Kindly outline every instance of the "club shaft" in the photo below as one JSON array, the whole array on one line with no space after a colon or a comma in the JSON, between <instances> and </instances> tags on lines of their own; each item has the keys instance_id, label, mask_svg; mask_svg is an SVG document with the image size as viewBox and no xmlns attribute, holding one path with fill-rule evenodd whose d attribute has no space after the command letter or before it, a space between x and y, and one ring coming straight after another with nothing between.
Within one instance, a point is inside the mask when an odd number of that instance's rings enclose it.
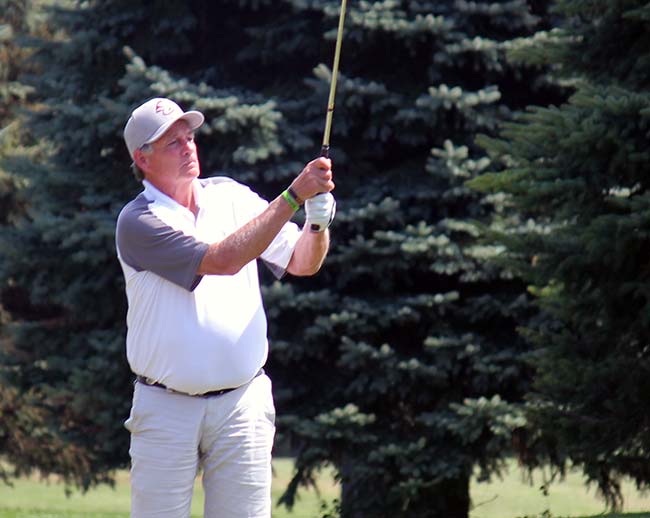
<instances>
[{"instance_id":1,"label":"club shaft","mask_svg":"<svg viewBox=\"0 0 650 518\"><path fill-rule=\"evenodd\" d=\"M321 152L321 156L329 158L330 137L333 113L334 109L336 88L341 50L344 25L346 10L346 0L342 0L337 33L334 60L332 70L332 75L327 109L325 126Z\"/></svg>"}]
</instances>

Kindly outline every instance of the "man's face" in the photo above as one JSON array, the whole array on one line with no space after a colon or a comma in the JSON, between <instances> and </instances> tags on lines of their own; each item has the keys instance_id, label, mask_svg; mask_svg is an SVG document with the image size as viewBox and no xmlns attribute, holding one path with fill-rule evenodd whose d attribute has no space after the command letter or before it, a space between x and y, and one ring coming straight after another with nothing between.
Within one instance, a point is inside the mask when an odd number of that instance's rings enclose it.
<instances>
[{"instance_id":1,"label":"man's face","mask_svg":"<svg viewBox=\"0 0 650 518\"><path fill-rule=\"evenodd\" d=\"M190 181L199 176L200 169L194 137L194 133L185 120L179 120L172 125L159 139L151 144L151 151L142 154L146 161L141 168L145 171L147 179L155 183L157 179L161 183Z\"/></svg>"}]
</instances>

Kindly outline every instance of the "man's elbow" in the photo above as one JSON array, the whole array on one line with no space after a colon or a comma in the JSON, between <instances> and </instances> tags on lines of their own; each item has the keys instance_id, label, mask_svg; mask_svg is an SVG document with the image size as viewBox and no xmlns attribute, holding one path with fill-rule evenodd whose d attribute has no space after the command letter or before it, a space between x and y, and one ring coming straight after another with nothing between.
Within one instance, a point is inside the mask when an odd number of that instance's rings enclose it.
<instances>
[{"instance_id":1,"label":"man's elbow","mask_svg":"<svg viewBox=\"0 0 650 518\"><path fill-rule=\"evenodd\" d=\"M198 273L201 275L235 275L240 272L245 265L238 261L205 261L200 265Z\"/></svg>"},{"instance_id":2,"label":"man's elbow","mask_svg":"<svg viewBox=\"0 0 650 518\"><path fill-rule=\"evenodd\" d=\"M322 263L314 264L310 264L302 265L294 263L290 263L287 268L287 272L295 276L305 277L310 276L316 275L321 269Z\"/></svg>"},{"instance_id":3,"label":"man's elbow","mask_svg":"<svg viewBox=\"0 0 650 518\"><path fill-rule=\"evenodd\" d=\"M224 267L220 273L217 274L222 275L230 275L230 276L238 274L240 272L244 265L238 265L232 264Z\"/></svg>"},{"instance_id":4,"label":"man's elbow","mask_svg":"<svg viewBox=\"0 0 650 518\"><path fill-rule=\"evenodd\" d=\"M301 276L312 276L317 274L320 270L320 265L318 266L303 270Z\"/></svg>"}]
</instances>

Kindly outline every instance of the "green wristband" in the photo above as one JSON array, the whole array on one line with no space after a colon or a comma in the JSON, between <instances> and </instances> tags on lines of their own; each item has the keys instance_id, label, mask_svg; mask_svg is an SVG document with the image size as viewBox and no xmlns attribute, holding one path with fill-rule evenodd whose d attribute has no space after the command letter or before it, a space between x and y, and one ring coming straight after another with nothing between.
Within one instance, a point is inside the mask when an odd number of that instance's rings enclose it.
<instances>
[{"instance_id":1,"label":"green wristband","mask_svg":"<svg viewBox=\"0 0 650 518\"><path fill-rule=\"evenodd\" d=\"M299 210L300 206L294 197L290 194L288 190L284 190L281 195L288 204L292 209L295 212Z\"/></svg>"}]
</instances>

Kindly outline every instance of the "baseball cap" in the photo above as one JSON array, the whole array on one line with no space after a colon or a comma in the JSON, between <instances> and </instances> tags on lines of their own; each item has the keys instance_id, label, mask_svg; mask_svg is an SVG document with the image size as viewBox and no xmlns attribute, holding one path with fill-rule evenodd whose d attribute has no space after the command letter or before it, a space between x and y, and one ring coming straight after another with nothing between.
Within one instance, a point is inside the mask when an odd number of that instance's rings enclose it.
<instances>
[{"instance_id":1,"label":"baseball cap","mask_svg":"<svg viewBox=\"0 0 650 518\"><path fill-rule=\"evenodd\" d=\"M204 115L198 111L183 111L178 104L168 98L154 98L141 105L133 111L124 129L124 139L130 155L132 159L135 150L146 144L152 143L162 136L172 124L181 119L186 120L193 131L198 128L204 123Z\"/></svg>"}]
</instances>

